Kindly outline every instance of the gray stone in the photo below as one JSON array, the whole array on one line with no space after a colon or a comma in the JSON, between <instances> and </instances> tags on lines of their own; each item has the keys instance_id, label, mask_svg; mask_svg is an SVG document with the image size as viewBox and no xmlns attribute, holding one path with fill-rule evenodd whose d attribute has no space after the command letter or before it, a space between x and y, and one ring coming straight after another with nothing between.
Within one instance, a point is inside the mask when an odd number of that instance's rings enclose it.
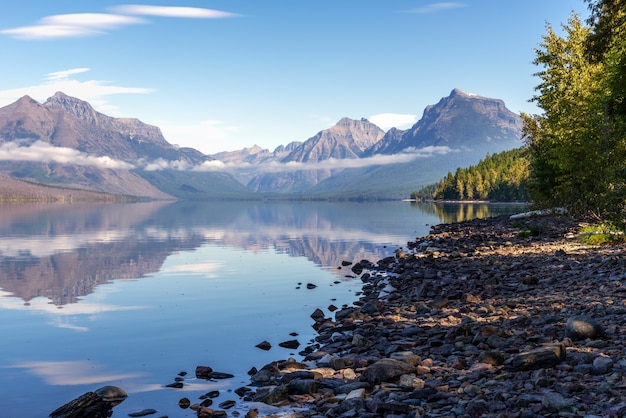
<instances>
[{"instance_id":1,"label":"gray stone","mask_svg":"<svg viewBox=\"0 0 626 418\"><path fill-rule=\"evenodd\" d=\"M567 319L566 330L567 336L573 340L578 341L588 339L596 339L603 338L605 334L604 330L600 324L593 319L587 316L573 316Z\"/></svg>"},{"instance_id":2,"label":"gray stone","mask_svg":"<svg viewBox=\"0 0 626 418\"><path fill-rule=\"evenodd\" d=\"M380 360L366 368L361 375L361 380L367 382L371 385L379 384L382 382L388 382L397 379L404 374L409 374L415 371L415 368L404 362L399 361L387 358Z\"/></svg>"},{"instance_id":3,"label":"gray stone","mask_svg":"<svg viewBox=\"0 0 626 418\"><path fill-rule=\"evenodd\" d=\"M260 388L254 396L253 399L256 402L261 402L269 404L274 404L282 402L288 399L288 389L286 385L280 385L278 386L268 386Z\"/></svg>"},{"instance_id":4,"label":"gray stone","mask_svg":"<svg viewBox=\"0 0 626 418\"><path fill-rule=\"evenodd\" d=\"M518 370L533 370L543 368L547 368L555 366L565 360L566 354L565 347L561 344L552 344L550 345L544 346L514 355L505 363Z\"/></svg>"},{"instance_id":5,"label":"gray stone","mask_svg":"<svg viewBox=\"0 0 626 418\"><path fill-rule=\"evenodd\" d=\"M551 412L557 412L565 410L570 408L573 402L574 401L564 398L560 393L554 392L548 392L543 396L542 401L542 406L547 410Z\"/></svg>"}]
</instances>

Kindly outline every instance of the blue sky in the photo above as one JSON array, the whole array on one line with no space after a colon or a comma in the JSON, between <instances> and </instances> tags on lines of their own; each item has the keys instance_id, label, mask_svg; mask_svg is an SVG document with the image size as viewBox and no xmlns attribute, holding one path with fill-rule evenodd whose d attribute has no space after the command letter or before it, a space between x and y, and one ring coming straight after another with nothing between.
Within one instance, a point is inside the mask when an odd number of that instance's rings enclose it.
<instances>
[{"instance_id":1,"label":"blue sky","mask_svg":"<svg viewBox=\"0 0 626 418\"><path fill-rule=\"evenodd\" d=\"M419 119L426 106L437 102L454 88L488 97L501 98L513 112L539 112L528 100L534 95L537 68L531 64L548 22L557 29L574 10L584 18L589 15L584 0L464 0L447 2L416 0L157 0L141 3L128 3L105 0L58 0L40 2L9 2L0 13L0 50L2 54L2 76L0 80L0 106L4 106L27 94L41 103L58 91L89 101L99 111L114 117L134 117L160 127L169 142L211 153L259 145L270 150L293 141L304 141L344 117L367 118L385 130L392 126L406 129Z\"/></svg>"}]
</instances>

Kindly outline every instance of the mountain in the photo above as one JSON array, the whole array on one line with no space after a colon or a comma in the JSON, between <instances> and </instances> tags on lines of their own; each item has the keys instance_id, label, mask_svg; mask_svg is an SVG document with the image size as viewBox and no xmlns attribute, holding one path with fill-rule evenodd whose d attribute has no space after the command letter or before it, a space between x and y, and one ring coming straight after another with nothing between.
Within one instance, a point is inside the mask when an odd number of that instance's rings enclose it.
<instances>
[{"instance_id":1,"label":"mountain","mask_svg":"<svg viewBox=\"0 0 626 418\"><path fill-rule=\"evenodd\" d=\"M0 109L0 146L17 146L29 149L29 156L0 161L0 173L13 177L37 183L102 192L160 199L210 193L245 193L244 187L233 178L224 174L206 173L196 173L196 179L190 183L173 170L146 171L141 166L155 161L164 162L175 161L179 165L195 166L208 161L209 157L192 148L180 148L166 141L159 128L131 118L114 118L95 111L89 103L58 92L41 104L26 95L14 103ZM40 159L35 156L36 152L41 154Z\"/></svg>"},{"instance_id":2,"label":"mountain","mask_svg":"<svg viewBox=\"0 0 626 418\"><path fill-rule=\"evenodd\" d=\"M291 152L279 159L279 163L302 163L301 167L331 159L341 160L348 159L357 159L363 156L364 152L383 138L385 132L374 124L365 119L357 120L343 118L332 127L319 132L314 136L292 148ZM248 189L257 192L304 192L311 187L334 175L338 170L329 168L321 169L306 169L274 173L263 173L252 178L248 184Z\"/></svg>"},{"instance_id":3,"label":"mountain","mask_svg":"<svg viewBox=\"0 0 626 418\"><path fill-rule=\"evenodd\" d=\"M422 148L430 146L445 146L456 149L492 152L500 148L509 149L519 145L523 123L520 116L507 109L502 100L487 98L464 92L459 89L454 89L449 96L441 99L437 104L428 106L424 110L422 118L411 128L406 131L390 130L381 141L375 144L367 151L366 155L385 154L394 154L410 148Z\"/></svg>"},{"instance_id":4,"label":"mountain","mask_svg":"<svg viewBox=\"0 0 626 418\"><path fill-rule=\"evenodd\" d=\"M181 148L171 144L164 138L159 128L131 118L114 118L97 112L89 103L58 92L41 104L26 95L14 103L0 109L0 176L58 188L50 194L57 199L76 195L76 189L134 198L173 199L248 198L254 193L272 194L293 194L316 198L372 199L407 197L411 192L437 180L459 167L475 164L487 155L521 146L522 124L520 116L508 110L502 100L483 97L455 89L437 103L426 107L420 120L408 130L392 128L386 132L366 119L343 118L331 127L302 142L295 141L271 151L256 146L207 156L191 148ZM221 172L201 171L214 160L220 160L227 167ZM19 188L14 181L10 194Z\"/></svg>"},{"instance_id":5,"label":"mountain","mask_svg":"<svg viewBox=\"0 0 626 418\"><path fill-rule=\"evenodd\" d=\"M270 192L297 193L323 197L339 196L343 198L392 198L405 197L417 188L436 181L460 166L475 164L486 155L521 146L522 121L520 116L507 109L502 100L483 97L456 89L434 105L427 106L421 119L408 130L392 128L385 133L379 128L365 119L357 120L343 118L336 125L297 145L286 155L256 147L253 154L249 148L238 158L234 152L229 155L231 163L247 163L245 175L240 171L235 176L253 192ZM272 172L264 171L263 164L273 163ZM218 160L222 156L212 155Z\"/></svg>"},{"instance_id":6,"label":"mountain","mask_svg":"<svg viewBox=\"0 0 626 418\"><path fill-rule=\"evenodd\" d=\"M366 168L345 170L324 180L307 191L311 195L326 196L333 195L351 199L374 198L403 198L419 188L435 182L457 168L476 164L488 154L492 154L522 146L522 129L523 123L521 117L508 109L502 100L484 97L455 89L450 94L434 105L427 106L421 119L409 129L403 131L395 128L390 129L381 140L364 152L363 157L370 158L378 158L382 155L397 156L421 150L426 151L412 161L372 166ZM429 149L440 152L428 153Z\"/></svg>"}]
</instances>

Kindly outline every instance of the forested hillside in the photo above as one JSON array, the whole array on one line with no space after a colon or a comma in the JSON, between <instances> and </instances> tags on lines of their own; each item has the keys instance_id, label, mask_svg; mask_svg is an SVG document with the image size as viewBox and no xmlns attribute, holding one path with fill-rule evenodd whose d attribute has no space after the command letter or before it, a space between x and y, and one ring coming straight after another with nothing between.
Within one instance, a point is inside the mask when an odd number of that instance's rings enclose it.
<instances>
[{"instance_id":1,"label":"forested hillside","mask_svg":"<svg viewBox=\"0 0 626 418\"><path fill-rule=\"evenodd\" d=\"M412 194L411 198L418 199L429 198L451 200L483 200L506 201L529 201L529 196L526 188L529 176L529 163L527 157L528 151L525 147L503 152L488 156L477 164L466 168L458 168L454 174L451 172L437 184L432 185Z\"/></svg>"}]
</instances>

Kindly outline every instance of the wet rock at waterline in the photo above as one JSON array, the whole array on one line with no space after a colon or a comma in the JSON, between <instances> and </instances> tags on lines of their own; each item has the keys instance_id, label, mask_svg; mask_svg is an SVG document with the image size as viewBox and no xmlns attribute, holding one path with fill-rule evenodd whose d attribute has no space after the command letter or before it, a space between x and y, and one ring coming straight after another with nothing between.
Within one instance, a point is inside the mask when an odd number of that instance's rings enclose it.
<instances>
[{"instance_id":1,"label":"wet rock at waterline","mask_svg":"<svg viewBox=\"0 0 626 418\"><path fill-rule=\"evenodd\" d=\"M211 367L207 366L197 366L195 370L195 374L197 378L202 379L209 380L213 380L226 379L234 377L234 375L227 373L214 371Z\"/></svg>"},{"instance_id":2,"label":"wet rock at waterline","mask_svg":"<svg viewBox=\"0 0 626 418\"><path fill-rule=\"evenodd\" d=\"M268 341L264 341L254 346L260 349L265 351L269 351L270 350L272 346L271 345Z\"/></svg>"},{"instance_id":3,"label":"wet rock at waterline","mask_svg":"<svg viewBox=\"0 0 626 418\"><path fill-rule=\"evenodd\" d=\"M114 407L118 405L126 399L128 395L123 389L115 386L105 386L93 392L88 392L60 407L48 415L53 418L105 418L109 417Z\"/></svg>"},{"instance_id":4,"label":"wet rock at waterline","mask_svg":"<svg viewBox=\"0 0 626 418\"><path fill-rule=\"evenodd\" d=\"M281 347L289 349L296 349L300 346L300 342L299 341L294 339L295 340L290 340L279 343L278 345Z\"/></svg>"}]
</instances>

